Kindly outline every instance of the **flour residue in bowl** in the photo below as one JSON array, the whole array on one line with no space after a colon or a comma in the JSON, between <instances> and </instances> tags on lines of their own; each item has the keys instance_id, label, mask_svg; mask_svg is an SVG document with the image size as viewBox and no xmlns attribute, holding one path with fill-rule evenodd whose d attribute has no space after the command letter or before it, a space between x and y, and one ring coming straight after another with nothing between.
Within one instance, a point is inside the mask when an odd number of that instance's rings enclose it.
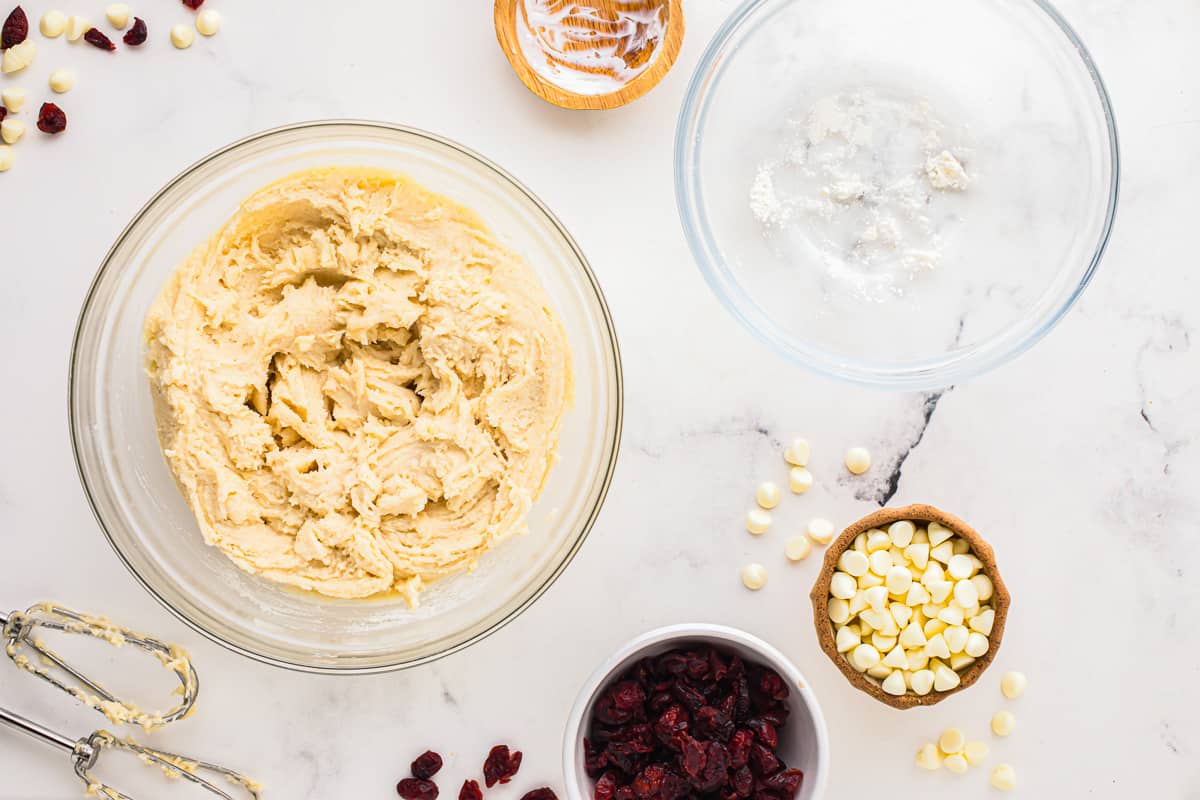
<instances>
[{"instance_id":1,"label":"flour residue in bowl","mask_svg":"<svg viewBox=\"0 0 1200 800\"><path fill-rule=\"evenodd\" d=\"M620 0L603 8L584 2L564 2L560 0L519 0L516 26L518 40L527 63L543 78L566 90L585 95L600 95L618 91L648 68L656 57L667 28L669 8L665 0Z\"/></svg>"},{"instance_id":2,"label":"flour residue in bowl","mask_svg":"<svg viewBox=\"0 0 1200 800\"><path fill-rule=\"evenodd\" d=\"M834 286L849 290L859 299L877 302L905 294L908 285L938 268L943 257L945 232L959 221L946 205L947 197L969 190L973 177L967 167L970 151L960 143L947 141L946 127L925 100L893 96L863 88L821 98L796 119L788 123L780 154L761 162L749 190L750 209L766 235L782 237L798 252L814 260Z\"/></svg>"}]
</instances>

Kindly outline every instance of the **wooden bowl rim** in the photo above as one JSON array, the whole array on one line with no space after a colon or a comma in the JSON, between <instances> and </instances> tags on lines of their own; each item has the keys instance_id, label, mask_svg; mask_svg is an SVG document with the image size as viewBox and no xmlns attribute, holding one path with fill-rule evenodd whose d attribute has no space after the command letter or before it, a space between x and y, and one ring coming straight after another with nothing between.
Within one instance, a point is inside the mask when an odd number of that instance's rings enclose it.
<instances>
[{"instance_id":1,"label":"wooden bowl rim","mask_svg":"<svg viewBox=\"0 0 1200 800\"><path fill-rule=\"evenodd\" d=\"M811 592L814 624L822 650L853 686L879 701L895 708L902 709L933 705L973 685L993 661L1001 646L1011 596L999 572L992 547L970 526L958 517L926 504L914 504L903 507L884 508L867 515L845 529L829 546L825 554L822 567ZM994 588L993 603L995 618L989 641L989 650L960 675L960 685L944 692L932 691L924 697L909 693L901 696L890 695L864 673L858 673L836 649L834 626L827 613L830 582L841 554L851 545L858 534L873 528L882 528L901 520L914 520L939 523L970 543L973 552L984 564L983 572L992 580Z\"/></svg>"},{"instance_id":2,"label":"wooden bowl rim","mask_svg":"<svg viewBox=\"0 0 1200 800\"><path fill-rule=\"evenodd\" d=\"M681 49L685 28L682 0L668 0L668 18L666 32L652 64L618 90L603 94L581 94L568 90L541 77L526 60L518 43L516 29L517 4L523 0L494 0L494 22L497 39L514 72L528 89L542 99L554 105L571 110L600 110L616 108L632 102L650 91L663 79L673 66Z\"/></svg>"}]
</instances>

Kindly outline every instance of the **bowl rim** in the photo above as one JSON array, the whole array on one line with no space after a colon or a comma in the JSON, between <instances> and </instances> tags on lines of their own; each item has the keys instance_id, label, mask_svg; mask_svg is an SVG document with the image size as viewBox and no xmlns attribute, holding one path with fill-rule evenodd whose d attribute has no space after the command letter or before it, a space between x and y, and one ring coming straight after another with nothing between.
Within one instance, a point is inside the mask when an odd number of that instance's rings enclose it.
<instances>
[{"instance_id":1,"label":"bowl rim","mask_svg":"<svg viewBox=\"0 0 1200 800\"><path fill-rule=\"evenodd\" d=\"M326 118L279 125L250 134L206 154L173 176L143 204L121 231L102 259L81 303L72 338L68 366L67 413L73 460L87 503L107 542L130 574L161 606L194 631L222 647L264 664L310 674L353 675L377 674L421 666L460 651L492 635L517 618L549 589L574 559L592 531L602 509L613 480L621 449L624 413L624 376L618 336L611 311L592 265L570 232L538 195L497 163L456 141L416 127L365 119ZM155 589L122 552L105 521L89 483L82 453L83 432L75 417L79 391L80 349L84 326L101 283L111 269L114 255L162 197L213 160L259 141L300 131L339 127L357 128L420 137L473 160L524 195L554 227L572 253L596 301L602 321L602 333L612 348L614 395L612 449L600 481L596 501L561 561L519 605L495 622L445 649L405 661L366 665L309 664L269 655L233 642L186 615Z\"/></svg>"},{"instance_id":2,"label":"bowl rim","mask_svg":"<svg viewBox=\"0 0 1200 800\"><path fill-rule=\"evenodd\" d=\"M797 343L794 338L783 333L731 275L706 224L699 199L703 194L696 165L702 132L709 109L709 90L719 81L733 54L723 52L731 37L766 5L780 0L744 0L716 31L698 62L690 80L678 115L674 145L674 179L677 210L689 249L706 282L728 312L756 339L788 360L821 375L855 385L897 391L931 391L951 386L984 374L1020 356L1047 335L1075 305L1092 280L1111 239L1120 193L1121 160L1118 133L1110 95L1090 52L1071 25L1049 0L1024 0L1041 11L1058 27L1086 70L1102 110L1108 138L1109 178L1104 220L1088 264L1067 296L1037 316L1018 337L1007 335L1017 327L1012 325L965 349L903 362L869 362L851 359L823 348Z\"/></svg>"},{"instance_id":3,"label":"bowl rim","mask_svg":"<svg viewBox=\"0 0 1200 800\"><path fill-rule=\"evenodd\" d=\"M702 640L737 644L753 651L788 680L789 685L812 717L817 753L817 764L814 789L810 797L817 800L825 795L830 769L830 741L825 718L813 687L796 665L776 647L759 637L738 628L713 623L691 622L674 624L649 630L634 637L620 647L594 670L581 687L571 708L564 732L563 747L563 761L564 787L568 796L574 798L579 787L592 780L577 770L577 760L585 724L584 717L591 702L621 664L635 654L665 642L685 640ZM591 794L586 794L579 800L588 800Z\"/></svg>"}]
</instances>

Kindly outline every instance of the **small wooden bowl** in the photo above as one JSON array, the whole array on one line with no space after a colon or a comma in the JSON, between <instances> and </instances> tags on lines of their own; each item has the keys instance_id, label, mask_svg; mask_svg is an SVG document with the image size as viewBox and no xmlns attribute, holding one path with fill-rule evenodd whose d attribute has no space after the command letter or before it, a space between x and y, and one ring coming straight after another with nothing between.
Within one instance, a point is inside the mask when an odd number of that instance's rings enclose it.
<instances>
[{"instance_id":1,"label":"small wooden bowl","mask_svg":"<svg viewBox=\"0 0 1200 800\"><path fill-rule=\"evenodd\" d=\"M682 0L658 0L666 9L667 17L664 35L657 45L653 63L618 89L608 93L590 94L576 93L553 82L544 76L528 62L523 52L517 30L517 17L525 0L494 0L494 22L497 39L514 71L530 91L547 102L568 109L609 109L619 107L636 100L657 85L672 67L679 53L685 28ZM601 10L616 8L619 4L611 0L587 0L586 5Z\"/></svg>"},{"instance_id":2,"label":"small wooden bowl","mask_svg":"<svg viewBox=\"0 0 1200 800\"><path fill-rule=\"evenodd\" d=\"M916 504L905 507L881 509L861 519L844 530L828 547L821 570L811 593L814 625L823 651L853 686L881 702L899 709L933 705L974 684L992 662L1000 647L1011 597L998 571L993 550L973 528L954 516L928 505ZM996 613L989 640L989 650L960 675L960 684L952 690L943 692L933 691L922 697L910 692L900 696L890 695L868 676L857 671L836 648L834 627L827 610L831 580L842 552L852 545L857 535L873 528L884 528L899 520L909 520L939 523L969 543L973 552L984 564L983 571L992 581L995 590L991 602Z\"/></svg>"}]
</instances>

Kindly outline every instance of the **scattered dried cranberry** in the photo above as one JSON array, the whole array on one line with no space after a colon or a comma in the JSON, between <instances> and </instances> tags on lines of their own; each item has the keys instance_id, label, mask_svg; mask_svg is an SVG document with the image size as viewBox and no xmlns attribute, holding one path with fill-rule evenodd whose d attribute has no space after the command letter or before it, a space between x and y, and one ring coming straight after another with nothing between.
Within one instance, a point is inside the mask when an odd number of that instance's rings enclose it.
<instances>
[{"instance_id":1,"label":"scattered dried cranberry","mask_svg":"<svg viewBox=\"0 0 1200 800\"><path fill-rule=\"evenodd\" d=\"M84 34L84 40L95 47L111 52L115 50L115 44L101 31L94 27L90 27Z\"/></svg>"},{"instance_id":2,"label":"scattered dried cranberry","mask_svg":"<svg viewBox=\"0 0 1200 800\"><path fill-rule=\"evenodd\" d=\"M428 750L419 756L411 763L411 771L413 776L419 779L427 780L433 777L443 766L443 761L441 757L438 753Z\"/></svg>"},{"instance_id":3,"label":"scattered dried cranberry","mask_svg":"<svg viewBox=\"0 0 1200 800\"><path fill-rule=\"evenodd\" d=\"M182 0L185 6L192 10L196 10L203 4L204 0Z\"/></svg>"},{"instance_id":4,"label":"scattered dried cranberry","mask_svg":"<svg viewBox=\"0 0 1200 800\"><path fill-rule=\"evenodd\" d=\"M522 796L521 800L557 800L557 795L548 787L543 787L533 790Z\"/></svg>"},{"instance_id":5,"label":"scattered dried cranberry","mask_svg":"<svg viewBox=\"0 0 1200 800\"><path fill-rule=\"evenodd\" d=\"M586 773L596 780L593 797L598 800L788 800L798 792L803 773L788 769L776 752L789 712L787 682L773 670L711 647L689 647L640 660L601 691L596 700L583 743Z\"/></svg>"},{"instance_id":6,"label":"scattered dried cranberry","mask_svg":"<svg viewBox=\"0 0 1200 800\"><path fill-rule=\"evenodd\" d=\"M522 753L518 751L512 751L505 745L497 745L491 749L483 765L483 772L486 786L490 788L498 782L502 784L509 782L518 771L522 760Z\"/></svg>"},{"instance_id":7,"label":"scattered dried cranberry","mask_svg":"<svg viewBox=\"0 0 1200 800\"><path fill-rule=\"evenodd\" d=\"M400 781L396 788L398 795L406 800L436 800L439 793L438 787L430 781L416 778L409 778Z\"/></svg>"},{"instance_id":8,"label":"scattered dried cranberry","mask_svg":"<svg viewBox=\"0 0 1200 800\"><path fill-rule=\"evenodd\" d=\"M6 19L0 32L0 49L6 49L23 42L27 38L29 29L28 18L21 7L17 6L10 13Z\"/></svg>"},{"instance_id":9,"label":"scattered dried cranberry","mask_svg":"<svg viewBox=\"0 0 1200 800\"><path fill-rule=\"evenodd\" d=\"M473 780L466 780L459 792L459 800L482 800L483 795L481 790L477 781Z\"/></svg>"},{"instance_id":10,"label":"scattered dried cranberry","mask_svg":"<svg viewBox=\"0 0 1200 800\"><path fill-rule=\"evenodd\" d=\"M41 106L37 122L37 126L40 131L50 134L59 134L67 128L67 116L56 104L47 102Z\"/></svg>"},{"instance_id":11,"label":"scattered dried cranberry","mask_svg":"<svg viewBox=\"0 0 1200 800\"><path fill-rule=\"evenodd\" d=\"M123 36L123 42L128 46L134 47L142 45L146 41L148 33L145 21L139 17L135 17L131 27Z\"/></svg>"}]
</instances>

